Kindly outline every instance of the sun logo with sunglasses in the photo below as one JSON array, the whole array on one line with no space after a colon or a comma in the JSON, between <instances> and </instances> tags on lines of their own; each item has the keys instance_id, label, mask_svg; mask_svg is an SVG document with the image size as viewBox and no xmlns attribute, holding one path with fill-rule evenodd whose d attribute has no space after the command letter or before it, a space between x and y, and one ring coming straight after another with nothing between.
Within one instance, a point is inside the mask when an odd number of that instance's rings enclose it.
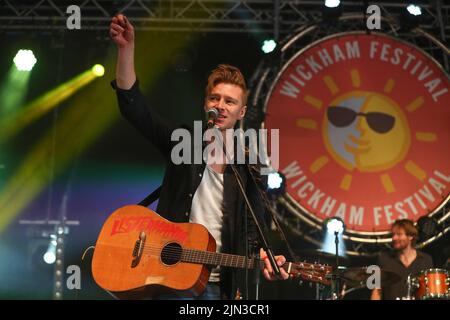
<instances>
[{"instance_id":1,"label":"sun logo with sunglasses","mask_svg":"<svg viewBox=\"0 0 450 320\"><path fill-rule=\"evenodd\" d=\"M410 132L407 120L397 103L387 96L377 92L355 91L337 97L326 110L323 121L322 132L327 150L338 163L348 170L358 169L362 172L373 172L385 170L394 166L404 158L410 148Z\"/></svg>"},{"instance_id":2,"label":"sun logo with sunglasses","mask_svg":"<svg viewBox=\"0 0 450 320\"><path fill-rule=\"evenodd\" d=\"M289 207L313 223L334 216L342 218L347 225L347 231L368 233L388 231L394 220L406 218L413 219L438 211L444 202L450 201L450 149L448 145L450 138L450 83L449 78L438 64L419 48L385 35L357 32L330 36L300 50L290 57L274 80L266 100L264 128L279 129L279 170L286 176L286 195Z\"/></svg>"}]
</instances>

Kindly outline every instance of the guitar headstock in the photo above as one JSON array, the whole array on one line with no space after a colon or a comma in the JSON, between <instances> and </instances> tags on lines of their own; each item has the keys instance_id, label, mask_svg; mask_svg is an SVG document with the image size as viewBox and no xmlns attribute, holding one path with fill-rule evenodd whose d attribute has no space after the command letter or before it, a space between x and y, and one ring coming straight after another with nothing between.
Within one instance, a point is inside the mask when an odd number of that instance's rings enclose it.
<instances>
[{"instance_id":1,"label":"guitar headstock","mask_svg":"<svg viewBox=\"0 0 450 320\"><path fill-rule=\"evenodd\" d=\"M296 278L300 278L306 281L317 282L326 285L330 285L330 281L326 276L333 271L332 267L328 265L312 263L304 262L288 262L283 266L290 276Z\"/></svg>"}]
</instances>

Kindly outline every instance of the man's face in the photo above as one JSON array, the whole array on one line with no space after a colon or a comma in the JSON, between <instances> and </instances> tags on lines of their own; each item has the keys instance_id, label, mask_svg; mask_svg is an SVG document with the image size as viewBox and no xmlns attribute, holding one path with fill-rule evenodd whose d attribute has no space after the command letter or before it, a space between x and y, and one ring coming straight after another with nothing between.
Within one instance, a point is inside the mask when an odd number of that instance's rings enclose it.
<instances>
[{"instance_id":1,"label":"man's face","mask_svg":"<svg viewBox=\"0 0 450 320\"><path fill-rule=\"evenodd\" d=\"M411 245L413 238L412 236L408 236L403 228L399 227L393 227L392 230L392 245L395 250L402 250L406 248L410 245Z\"/></svg>"},{"instance_id":2,"label":"man's face","mask_svg":"<svg viewBox=\"0 0 450 320\"><path fill-rule=\"evenodd\" d=\"M205 105L205 111L215 107L219 112L219 116L216 120L216 126L221 130L229 129L234 127L236 121L241 120L245 116L246 108L243 104L244 92L239 86L227 83L219 83L214 87L206 98Z\"/></svg>"}]
</instances>

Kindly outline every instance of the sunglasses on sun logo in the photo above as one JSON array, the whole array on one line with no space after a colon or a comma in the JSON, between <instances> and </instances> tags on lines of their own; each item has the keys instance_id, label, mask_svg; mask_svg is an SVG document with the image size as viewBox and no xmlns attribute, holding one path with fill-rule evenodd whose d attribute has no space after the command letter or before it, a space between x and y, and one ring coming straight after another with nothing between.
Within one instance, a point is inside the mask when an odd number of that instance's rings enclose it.
<instances>
[{"instance_id":1,"label":"sunglasses on sun logo","mask_svg":"<svg viewBox=\"0 0 450 320\"><path fill-rule=\"evenodd\" d=\"M395 123L395 118L391 115L379 112L358 113L348 108L339 106L330 106L327 110L327 118L331 124L337 127L346 127L352 124L355 120L357 116L365 117L370 128L376 132L381 134L389 132L394 127Z\"/></svg>"}]
</instances>

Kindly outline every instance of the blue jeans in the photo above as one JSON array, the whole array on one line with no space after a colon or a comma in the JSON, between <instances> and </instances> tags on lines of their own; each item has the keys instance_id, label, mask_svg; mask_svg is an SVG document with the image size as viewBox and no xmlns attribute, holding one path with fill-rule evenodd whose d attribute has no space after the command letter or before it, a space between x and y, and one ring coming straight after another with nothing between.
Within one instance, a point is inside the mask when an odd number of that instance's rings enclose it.
<instances>
[{"instance_id":1,"label":"blue jeans","mask_svg":"<svg viewBox=\"0 0 450 320\"><path fill-rule=\"evenodd\" d=\"M192 297L184 298L180 297L175 294L170 293L166 294L163 294L157 297L158 300L219 300L221 299L221 295L220 284L215 282L208 282L207 286L202 294L196 297Z\"/></svg>"}]
</instances>

